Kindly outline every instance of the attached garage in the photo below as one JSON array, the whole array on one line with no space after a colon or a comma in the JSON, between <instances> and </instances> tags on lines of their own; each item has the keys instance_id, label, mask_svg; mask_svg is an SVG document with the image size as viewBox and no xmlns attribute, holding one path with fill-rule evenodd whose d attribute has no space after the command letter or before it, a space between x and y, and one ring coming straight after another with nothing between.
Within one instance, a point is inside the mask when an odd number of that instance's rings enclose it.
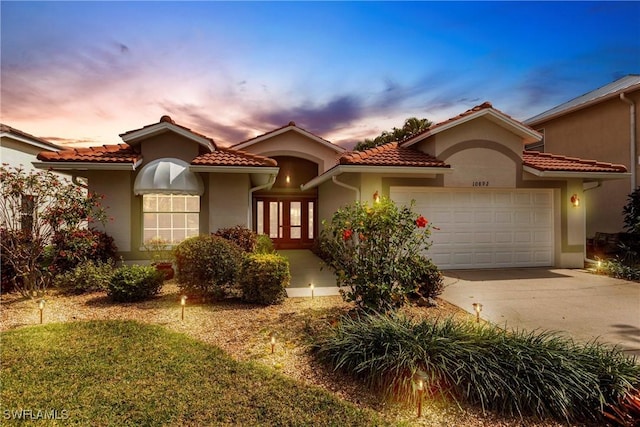
<instances>
[{"instance_id":1,"label":"attached garage","mask_svg":"<svg viewBox=\"0 0 640 427\"><path fill-rule=\"evenodd\" d=\"M553 189L497 189L467 188L463 189L412 187L390 187L390 198L397 203L407 205L415 200L415 211L425 216L435 227L432 236L433 245L429 252L436 265L444 269L552 266L554 262L554 224Z\"/></svg>"}]
</instances>

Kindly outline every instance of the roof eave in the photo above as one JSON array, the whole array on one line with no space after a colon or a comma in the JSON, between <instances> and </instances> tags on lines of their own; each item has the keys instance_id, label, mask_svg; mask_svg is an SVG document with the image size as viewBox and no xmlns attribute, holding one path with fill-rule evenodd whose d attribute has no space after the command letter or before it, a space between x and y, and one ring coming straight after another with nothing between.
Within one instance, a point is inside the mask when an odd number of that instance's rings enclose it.
<instances>
[{"instance_id":1,"label":"roof eave","mask_svg":"<svg viewBox=\"0 0 640 427\"><path fill-rule=\"evenodd\" d=\"M612 180L628 178L632 175L628 172L600 172L578 171L544 171L525 165L522 170L541 178L563 178L567 179L578 178L594 180Z\"/></svg>"},{"instance_id":2,"label":"roof eave","mask_svg":"<svg viewBox=\"0 0 640 427\"><path fill-rule=\"evenodd\" d=\"M422 167L400 166L387 166L365 165L346 165L340 164L330 169L326 172L314 178L308 182L300 186L303 191L314 188L336 176L346 173L369 173L392 174L402 175L439 174L445 174L452 173L453 169L449 167Z\"/></svg>"},{"instance_id":3,"label":"roof eave","mask_svg":"<svg viewBox=\"0 0 640 427\"><path fill-rule=\"evenodd\" d=\"M279 172L279 167L259 166L233 166L211 165L213 166L205 165L190 165L189 170L193 172L202 172L225 173L234 173L267 174L273 174L277 175Z\"/></svg>"},{"instance_id":4,"label":"roof eave","mask_svg":"<svg viewBox=\"0 0 640 427\"><path fill-rule=\"evenodd\" d=\"M126 171L133 171L141 164L142 160L140 159L134 163L130 162L112 163L88 162L68 162L62 161L58 162L54 161L45 162L41 161L36 162L32 162L33 166L38 169L67 170L103 170Z\"/></svg>"},{"instance_id":5,"label":"roof eave","mask_svg":"<svg viewBox=\"0 0 640 427\"><path fill-rule=\"evenodd\" d=\"M211 140L202 136L196 134L186 129L168 122L162 122L128 133L120 134L120 136L124 142L130 145L136 141L148 138L167 131L171 131L196 142L206 147L212 152L216 149Z\"/></svg>"},{"instance_id":6,"label":"roof eave","mask_svg":"<svg viewBox=\"0 0 640 427\"><path fill-rule=\"evenodd\" d=\"M635 84L614 92L585 102L566 109L561 109L551 114L547 115L543 112L524 121L524 123L529 126L536 126L540 124L588 107L612 99L619 97L621 93L628 93L640 90L640 84ZM552 108L552 110L561 106L562 104L560 106ZM572 101L567 101L568 103Z\"/></svg>"},{"instance_id":7,"label":"roof eave","mask_svg":"<svg viewBox=\"0 0 640 427\"><path fill-rule=\"evenodd\" d=\"M237 144L230 146L234 149L240 150L266 140L290 131L294 131L311 139L333 150L337 153L342 153L346 152L346 149L321 138L296 126L290 125L283 128L278 129Z\"/></svg>"},{"instance_id":8,"label":"roof eave","mask_svg":"<svg viewBox=\"0 0 640 427\"><path fill-rule=\"evenodd\" d=\"M429 130L417 136L413 139L411 138L399 145L405 147L409 147L429 137L450 129L454 127L478 118L489 115L488 119L500 126L500 122L505 123L510 130L523 138L525 143L529 143L542 140L542 135L538 132L511 118L491 108L485 108L441 125L436 125L433 130Z\"/></svg>"}]
</instances>

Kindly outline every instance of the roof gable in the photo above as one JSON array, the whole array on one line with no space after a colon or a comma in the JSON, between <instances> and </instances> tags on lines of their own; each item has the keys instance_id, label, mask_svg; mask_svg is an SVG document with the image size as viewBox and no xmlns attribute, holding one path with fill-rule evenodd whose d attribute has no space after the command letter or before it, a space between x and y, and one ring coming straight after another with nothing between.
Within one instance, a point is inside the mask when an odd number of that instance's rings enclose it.
<instances>
[{"instance_id":1,"label":"roof gable","mask_svg":"<svg viewBox=\"0 0 640 427\"><path fill-rule=\"evenodd\" d=\"M295 132L304 136L338 153L342 153L346 151L344 148L334 144L298 126L292 121L286 125L245 141L232 145L231 148L242 150L266 140L270 139L287 132Z\"/></svg>"},{"instance_id":2,"label":"roof gable","mask_svg":"<svg viewBox=\"0 0 640 427\"><path fill-rule=\"evenodd\" d=\"M7 137L31 146L37 149L54 150L58 150L63 148L59 146L48 141L12 127L5 124L0 123L0 137Z\"/></svg>"},{"instance_id":3,"label":"roof gable","mask_svg":"<svg viewBox=\"0 0 640 427\"><path fill-rule=\"evenodd\" d=\"M186 127L177 124L167 115L163 115L158 123L147 125L139 129L128 131L119 135L126 144L135 145L145 139L167 132L172 132L194 141L204 147L209 151L214 151L216 147L214 140L201 134L197 133Z\"/></svg>"},{"instance_id":4,"label":"roof gable","mask_svg":"<svg viewBox=\"0 0 640 427\"><path fill-rule=\"evenodd\" d=\"M617 80L597 89L575 98L543 112L524 121L524 123L532 125L587 107L618 96L622 93L640 90L640 75L635 75L631 74Z\"/></svg>"},{"instance_id":5,"label":"roof gable","mask_svg":"<svg viewBox=\"0 0 640 427\"><path fill-rule=\"evenodd\" d=\"M461 124L466 123L479 118L485 118L502 127L518 135L523 138L524 142L533 142L541 140L542 136L533 129L514 119L510 116L496 109L488 102L484 102L454 117L433 125L424 131L401 142L400 146L409 147L434 135L452 128Z\"/></svg>"}]
</instances>

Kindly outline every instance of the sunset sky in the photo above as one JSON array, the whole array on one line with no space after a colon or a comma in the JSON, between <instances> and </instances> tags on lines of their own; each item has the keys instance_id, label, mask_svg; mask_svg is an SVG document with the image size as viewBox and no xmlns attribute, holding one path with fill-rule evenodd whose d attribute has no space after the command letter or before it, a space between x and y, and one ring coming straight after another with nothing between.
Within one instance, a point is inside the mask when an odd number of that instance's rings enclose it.
<instances>
[{"instance_id":1,"label":"sunset sky","mask_svg":"<svg viewBox=\"0 0 640 427\"><path fill-rule=\"evenodd\" d=\"M58 144L93 145L121 143L118 134L156 122L168 113L176 122L213 138L221 145L236 143L294 121L300 126L331 141L350 147L354 142L402 124L406 117L414 116L439 122L485 101L517 119L525 119L628 74L640 74L640 2L222 2L0 2L1 14L1 122Z\"/></svg>"}]
</instances>

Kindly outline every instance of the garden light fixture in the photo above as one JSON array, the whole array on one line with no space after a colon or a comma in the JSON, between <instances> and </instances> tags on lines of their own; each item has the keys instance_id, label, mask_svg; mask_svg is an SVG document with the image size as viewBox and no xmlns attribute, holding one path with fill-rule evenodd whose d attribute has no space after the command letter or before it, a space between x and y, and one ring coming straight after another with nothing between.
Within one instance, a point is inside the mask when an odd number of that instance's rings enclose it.
<instances>
[{"instance_id":1,"label":"garden light fixture","mask_svg":"<svg viewBox=\"0 0 640 427\"><path fill-rule=\"evenodd\" d=\"M276 344L276 340L275 335L272 334L270 339L271 349L271 354L275 353L274 352L275 344Z\"/></svg>"},{"instance_id":2,"label":"garden light fixture","mask_svg":"<svg viewBox=\"0 0 640 427\"><path fill-rule=\"evenodd\" d=\"M570 201L573 207L579 207L580 205L580 199L577 194L573 194L570 199Z\"/></svg>"},{"instance_id":3,"label":"garden light fixture","mask_svg":"<svg viewBox=\"0 0 640 427\"><path fill-rule=\"evenodd\" d=\"M40 324L44 323L43 322L43 312L45 305L46 301L44 299L40 299L38 307L39 307L40 320Z\"/></svg>"},{"instance_id":4,"label":"garden light fixture","mask_svg":"<svg viewBox=\"0 0 640 427\"><path fill-rule=\"evenodd\" d=\"M314 299L314 288L315 288L313 283L311 283L310 282L309 287L311 291L311 298Z\"/></svg>"},{"instance_id":5,"label":"garden light fixture","mask_svg":"<svg viewBox=\"0 0 640 427\"><path fill-rule=\"evenodd\" d=\"M417 405L417 417L420 418L421 416L422 408L422 404L424 389L424 379L420 377L417 381L418 400Z\"/></svg>"},{"instance_id":6,"label":"garden light fixture","mask_svg":"<svg viewBox=\"0 0 640 427\"><path fill-rule=\"evenodd\" d=\"M474 303L472 304L476 313L476 322L479 323L480 319L480 312L482 311L482 307L483 307L481 303Z\"/></svg>"},{"instance_id":7,"label":"garden light fixture","mask_svg":"<svg viewBox=\"0 0 640 427\"><path fill-rule=\"evenodd\" d=\"M181 320L184 320L184 312L187 298L188 297L183 295L181 298L180 305L181 303Z\"/></svg>"},{"instance_id":8,"label":"garden light fixture","mask_svg":"<svg viewBox=\"0 0 640 427\"><path fill-rule=\"evenodd\" d=\"M373 195L373 199L375 203L379 203L380 201L380 196L377 190Z\"/></svg>"}]
</instances>

